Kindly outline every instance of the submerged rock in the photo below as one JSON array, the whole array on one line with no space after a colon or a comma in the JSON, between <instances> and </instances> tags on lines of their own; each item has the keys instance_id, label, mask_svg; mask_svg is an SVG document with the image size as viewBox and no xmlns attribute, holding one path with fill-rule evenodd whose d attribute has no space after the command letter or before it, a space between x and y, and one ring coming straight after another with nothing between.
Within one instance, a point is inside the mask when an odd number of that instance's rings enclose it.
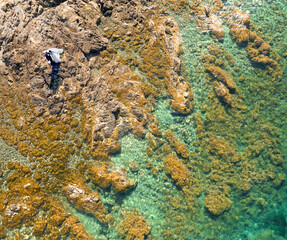
<instances>
[{"instance_id":1,"label":"submerged rock","mask_svg":"<svg viewBox=\"0 0 287 240\"><path fill-rule=\"evenodd\" d=\"M70 183L64 186L63 189L64 192L69 201L75 206L75 208L88 214L90 214L96 217L99 221L103 223L107 223L106 213L107 213L103 206L99 193L91 191L88 187L78 182L79 183Z\"/></svg>"},{"instance_id":2,"label":"submerged rock","mask_svg":"<svg viewBox=\"0 0 287 240\"><path fill-rule=\"evenodd\" d=\"M125 169L111 169L109 170L107 165L103 164L102 166L97 166L99 167L93 166L91 165L89 169L89 174L92 182L97 185L103 188L107 188L111 186L116 192L121 193L125 193L129 191L136 186L136 182L128 179L127 174Z\"/></svg>"},{"instance_id":3,"label":"submerged rock","mask_svg":"<svg viewBox=\"0 0 287 240\"><path fill-rule=\"evenodd\" d=\"M135 210L128 210L122 212L123 218L122 216L121 221L118 227L118 235L123 238L128 239L133 239L142 240L146 238L149 234L151 230L150 226L146 220L141 214L141 213Z\"/></svg>"},{"instance_id":4,"label":"submerged rock","mask_svg":"<svg viewBox=\"0 0 287 240\"><path fill-rule=\"evenodd\" d=\"M214 190L209 190L205 199L204 203L209 212L215 215L219 215L223 213L225 211L229 210L231 206L231 200L222 193L222 192Z\"/></svg>"}]
</instances>

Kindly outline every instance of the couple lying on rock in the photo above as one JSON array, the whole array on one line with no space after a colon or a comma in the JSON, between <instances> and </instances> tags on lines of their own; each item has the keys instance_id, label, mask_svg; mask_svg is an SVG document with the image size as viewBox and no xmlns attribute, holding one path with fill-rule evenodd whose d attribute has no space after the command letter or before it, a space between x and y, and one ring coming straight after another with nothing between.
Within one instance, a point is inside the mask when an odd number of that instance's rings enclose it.
<instances>
[{"instance_id":1,"label":"couple lying on rock","mask_svg":"<svg viewBox=\"0 0 287 240\"><path fill-rule=\"evenodd\" d=\"M58 78L59 77L58 74L61 62L60 55L62 52L63 54L63 49L51 48L42 52L45 54L45 57L49 64L50 65L52 66L51 81L51 82L49 85L50 89L51 88L53 87L55 82Z\"/></svg>"}]
</instances>

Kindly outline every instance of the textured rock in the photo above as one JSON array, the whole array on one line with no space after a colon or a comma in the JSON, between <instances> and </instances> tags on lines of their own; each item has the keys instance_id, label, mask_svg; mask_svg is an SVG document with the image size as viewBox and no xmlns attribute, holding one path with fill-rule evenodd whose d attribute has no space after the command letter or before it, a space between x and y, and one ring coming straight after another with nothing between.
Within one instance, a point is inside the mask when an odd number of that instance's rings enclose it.
<instances>
[{"instance_id":1,"label":"textured rock","mask_svg":"<svg viewBox=\"0 0 287 240\"><path fill-rule=\"evenodd\" d=\"M108 170L107 166L103 164L103 165L98 167L94 166L91 165L89 169L89 174L91 179L93 183L103 188L106 188L110 186L117 192L122 193L127 192L132 189L136 185L135 181L129 180L127 177L126 170L124 169L116 169Z\"/></svg>"},{"instance_id":2,"label":"textured rock","mask_svg":"<svg viewBox=\"0 0 287 240\"><path fill-rule=\"evenodd\" d=\"M220 82L216 81L214 81L214 89L218 97L226 103L230 105L232 104L232 98L229 92L229 90L225 85Z\"/></svg>"},{"instance_id":3,"label":"textured rock","mask_svg":"<svg viewBox=\"0 0 287 240\"><path fill-rule=\"evenodd\" d=\"M209 30L212 36L217 39L221 41L225 38L224 37L225 32L222 26L222 22L221 18L217 15L216 14L218 11L218 9L211 9L205 5L200 5L194 4L192 8L192 13L195 15L198 28L203 32L207 32Z\"/></svg>"},{"instance_id":4,"label":"textured rock","mask_svg":"<svg viewBox=\"0 0 287 240\"><path fill-rule=\"evenodd\" d=\"M208 211L214 215L219 215L223 213L225 211L229 210L231 206L231 200L222 193L222 192L215 190L212 189L207 191L207 195L204 202L205 203L205 207L209 210Z\"/></svg>"},{"instance_id":5,"label":"textured rock","mask_svg":"<svg viewBox=\"0 0 287 240\"><path fill-rule=\"evenodd\" d=\"M235 8L232 8L231 12L227 16L227 22L230 28L230 33L232 36L234 40L235 38L236 43L241 44L247 43L249 40L249 26L250 22L249 15L246 13L239 10Z\"/></svg>"},{"instance_id":6,"label":"textured rock","mask_svg":"<svg viewBox=\"0 0 287 240\"><path fill-rule=\"evenodd\" d=\"M164 167L167 174L171 176L171 178L175 181L176 185L183 187L184 186L188 186L188 185L190 182L190 175L187 169L176 156L175 154L169 154L164 160Z\"/></svg>"},{"instance_id":7,"label":"textured rock","mask_svg":"<svg viewBox=\"0 0 287 240\"><path fill-rule=\"evenodd\" d=\"M84 212L88 214L91 214L96 217L99 221L103 223L107 223L106 212L106 211L103 206L99 193L91 191L87 186L85 186L83 182L79 181L75 181L68 184L63 187L63 190L69 201L79 210Z\"/></svg>"},{"instance_id":8,"label":"textured rock","mask_svg":"<svg viewBox=\"0 0 287 240\"><path fill-rule=\"evenodd\" d=\"M100 9L95 5L91 5L79 0L80 1L18 1L6 2L1 5L1 13L0 22L3 23L0 44L3 51L3 60L6 65L11 71L15 86L25 88L27 87L30 92L31 96L39 95L43 97L41 101L33 101L32 103L45 109L53 114L58 114L62 112L63 106L57 104L57 99L66 100L62 92L58 91L55 98L43 83L43 73L48 82L50 78L46 75L52 71L46 66L48 65L42 53L42 51L50 47L58 47L64 49L63 60L60 69L60 74L64 79L58 81L58 85L63 85L66 92L70 95L77 94L86 84L90 77L89 62L89 56L100 51L106 47L108 40L102 37L97 28L97 22L100 16ZM56 6L53 8L47 8L45 7Z\"/></svg>"},{"instance_id":9,"label":"textured rock","mask_svg":"<svg viewBox=\"0 0 287 240\"><path fill-rule=\"evenodd\" d=\"M151 228L146 219L142 216L140 212L134 210L132 211L127 211L122 213L122 219L119 225L118 226L118 235L123 238L128 239L143 240L149 235Z\"/></svg>"},{"instance_id":10,"label":"textured rock","mask_svg":"<svg viewBox=\"0 0 287 240\"><path fill-rule=\"evenodd\" d=\"M187 147L184 142L179 141L174 133L170 130L166 130L165 135L165 136L169 143L173 148L175 148L176 153L180 156L184 158L189 158L189 152Z\"/></svg>"},{"instance_id":11,"label":"textured rock","mask_svg":"<svg viewBox=\"0 0 287 240\"><path fill-rule=\"evenodd\" d=\"M208 18L207 17L207 21L209 24L209 28L213 36L217 39L222 41L224 38L224 34L225 34L224 30L222 26L222 22L219 19L215 14L210 14Z\"/></svg>"},{"instance_id":12,"label":"textured rock","mask_svg":"<svg viewBox=\"0 0 287 240\"><path fill-rule=\"evenodd\" d=\"M234 92L236 90L236 86L231 76L225 71L221 68L216 66L207 66L206 69L213 77L215 79L220 82L221 82L227 86L230 91Z\"/></svg>"},{"instance_id":13,"label":"textured rock","mask_svg":"<svg viewBox=\"0 0 287 240\"><path fill-rule=\"evenodd\" d=\"M31 221L32 217L38 213L40 207L44 200L39 189L39 185L33 180L29 178L16 178L16 172L15 175L10 176L11 181L9 185L9 191L4 192L4 190L0 195L0 199L3 201L0 201L2 219L5 226L9 228L14 228L12 227L21 226L22 222L26 222Z\"/></svg>"}]
</instances>

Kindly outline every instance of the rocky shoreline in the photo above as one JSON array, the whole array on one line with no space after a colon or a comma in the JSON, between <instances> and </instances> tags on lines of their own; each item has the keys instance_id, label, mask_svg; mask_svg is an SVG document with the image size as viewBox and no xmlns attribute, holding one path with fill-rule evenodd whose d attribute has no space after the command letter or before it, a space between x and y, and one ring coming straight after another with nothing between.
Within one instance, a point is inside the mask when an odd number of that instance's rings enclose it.
<instances>
[{"instance_id":1,"label":"rocky shoreline","mask_svg":"<svg viewBox=\"0 0 287 240\"><path fill-rule=\"evenodd\" d=\"M0 182L3 186L0 190L0 239L95 239L78 218L72 215L64 205L69 204L78 211L95 219L102 232L116 231L119 238L132 239L185 239L189 236L200 236L199 224L194 219L200 215L207 225L214 220L215 229L223 218L237 219L234 210L238 196L246 195L261 184L266 184L266 192L281 188L285 181L283 157L275 124L259 119L259 110L247 103L251 97L245 87L245 79L232 55L225 50L222 45L229 34L236 48L245 49L246 56L258 76L262 76L271 84L262 91L270 101L272 89L280 84L283 73L280 57L263 38L256 33L248 14L236 8L225 6L224 2L216 0L209 4L200 1L100 0L2 0L0 4L0 149ZM163 215L161 232L155 232L147 214L135 208L125 208L123 202L149 181L156 181L164 200L156 205ZM177 16L187 16L186 21L212 42L201 53L200 66L202 71L200 76L187 72L182 35ZM129 134L146 143L143 159L126 159L121 168L110 159L121 152L121 139ZM45 82L50 82L51 70L42 52L51 47L64 49L58 79L51 88ZM178 123L177 127L162 128L155 113L159 103L168 102L166 109ZM204 75L203 83L207 98L203 104L193 90L200 77ZM138 181L145 178L150 180L144 183ZM216 239L214 230L212 239Z\"/></svg>"}]
</instances>

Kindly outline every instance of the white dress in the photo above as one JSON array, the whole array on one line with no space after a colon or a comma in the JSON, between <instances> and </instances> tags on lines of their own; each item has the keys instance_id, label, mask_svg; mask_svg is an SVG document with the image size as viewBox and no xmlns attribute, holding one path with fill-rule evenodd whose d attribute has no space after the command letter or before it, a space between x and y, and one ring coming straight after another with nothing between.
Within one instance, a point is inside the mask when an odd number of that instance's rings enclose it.
<instances>
[{"instance_id":1,"label":"white dress","mask_svg":"<svg viewBox=\"0 0 287 240\"><path fill-rule=\"evenodd\" d=\"M59 63L61 62L60 55L61 54L63 53L63 49L51 48L48 49L42 52L45 54L50 51L51 51L51 56L55 63Z\"/></svg>"}]
</instances>

